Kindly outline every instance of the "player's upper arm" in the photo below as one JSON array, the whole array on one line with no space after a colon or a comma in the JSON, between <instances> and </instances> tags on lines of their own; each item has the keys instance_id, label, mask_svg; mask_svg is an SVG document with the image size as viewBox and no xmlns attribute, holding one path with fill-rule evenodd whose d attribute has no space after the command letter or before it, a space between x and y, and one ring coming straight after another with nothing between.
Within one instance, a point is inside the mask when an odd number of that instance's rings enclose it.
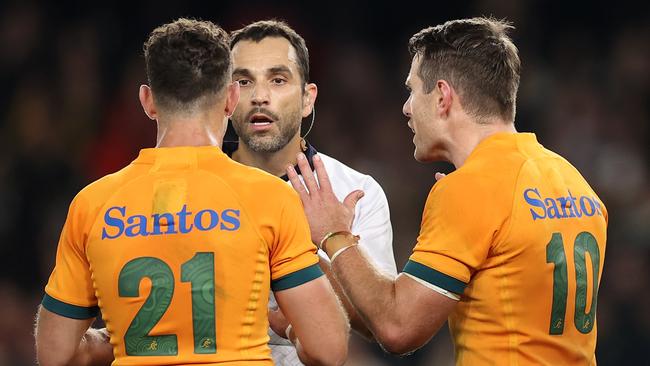
<instances>
[{"instance_id":1,"label":"player's upper arm","mask_svg":"<svg viewBox=\"0 0 650 366\"><path fill-rule=\"evenodd\" d=\"M70 313L60 313L58 309L66 310L68 306L85 308L90 313L97 311L97 301L85 248L87 233L89 204L87 199L80 193L75 197L70 206L57 248L55 265L45 289L46 293L45 301L49 300L53 303L61 303L62 306L47 307L49 304L44 302L44 306L50 310L61 315L76 318L85 317L84 313L77 317L76 312Z\"/></svg>"},{"instance_id":2,"label":"player's upper arm","mask_svg":"<svg viewBox=\"0 0 650 366\"><path fill-rule=\"evenodd\" d=\"M486 196L487 185L468 176L450 175L437 183L433 188L426 202L418 241L405 267L402 275L398 276L395 285L396 307L406 309L393 321L383 328L381 335L376 335L388 350L398 353L409 352L424 344L432 335L436 333L460 298L474 273L478 270L489 254L495 236L507 215L498 210L507 210L511 207L496 206L495 192Z\"/></svg>"},{"instance_id":3,"label":"player's upper arm","mask_svg":"<svg viewBox=\"0 0 650 366\"><path fill-rule=\"evenodd\" d=\"M412 275L453 293L462 294L471 277L481 266L487 258L498 234L509 216L511 205L504 205L502 198L493 186L473 176L458 175L454 173L437 182L426 201L420 231L415 248L404 270Z\"/></svg>"},{"instance_id":4,"label":"player's upper arm","mask_svg":"<svg viewBox=\"0 0 650 366\"><path fill-rule=\"evenodd\" d=\"M359 201L355 219L353 223L352 231L361 237L359 244L380 270L394 276L398 273L397 272L393 250L393 235L388 202L384 192L381 187L372 177L368 176L363 184L364 197Z\"/></svg>"},{"instance_id":5,"label":"player's upper arm","mask_svg":"<svg viewBox=\"0 0 650 366\"><path fill-rule=\"evenodd\" d=\"M408 275L401 274L396 278L395 287L396 303L397 309L400 309L398 321L379 328L380 334L375 334L378 341L386 351L396 354L404 354L412 352L426 344L439 330L455 307L458 301L444 294L426 283Z\"/></svg>"},{"instance_id":6,"label":"player's upper arm","mask_svg":"<svg viewBox=\"0 0 650 366\"><path fill-rule=\"evenodd\" d=\"M278 222L275 232L275 237L270 249L271 284L274 291L282 290L302 284L323 275L318 265L317 247L311 242L311 236L308 222L296 193L287 194L279 213Z\"/></svg>"},{"instance_id":7,"label":"player's upper arm","mask_svg":"<svg viewBox=\"0 0 650 366\"><path fill-rule=\"evenodd\" d=\"M82 337L91 324L94 318L82 319L75 319L62 316L48 310L40 306L37 317L36 330L35 332L37 357L40 366L49 366L68 365L75 356Z\"/></svg>"},{"instance_id":8,"label":"player's upper arm","mask_svg":"<svg viewBox=\"0 0 650 366\"><path fill-rule=\"evenodd\" d=\"M349 328L344 312L326 277L321 277L291 288L275 292L275 298L280 308L291 325L305 353L312 359L324 364L340 364L345 361L347 354L347 348Z\"/></svg>"}]
</instances>

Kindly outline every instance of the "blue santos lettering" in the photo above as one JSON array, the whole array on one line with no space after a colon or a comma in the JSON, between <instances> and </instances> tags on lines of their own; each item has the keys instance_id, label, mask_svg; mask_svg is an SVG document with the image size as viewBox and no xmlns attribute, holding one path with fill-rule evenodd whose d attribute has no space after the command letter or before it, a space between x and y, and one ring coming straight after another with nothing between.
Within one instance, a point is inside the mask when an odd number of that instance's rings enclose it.
<instances>
[{"instance_id":1,"label":"blue santos lettering","mask_svg":"<svg viewBox=\"0 0 650 366\"><path fill-rule=\"evenodd\" d=\"M221 218L222 222L220 228L221 230L232 231L238 230L240 226L240 219L239 221L240 211L232 209L227 209L222 212Z\"/></svg>"},{"instance_id":2,"label":"blue santos lettering","mask_svg":"<svg viewBox=\"0 0 650 366\"><path fill-rule=\"evenodd\" d=\"M127 237L144 236L148 236L149 234L147 231L147 218L143 215L134 215L127 218L127 222L128 226L125 233Z\"/></svg>"},{"instance_id":3,"label":"blue santos lettering","mask_svg":"<svg viewBox=\"0 0 650 366\"><path fill-rule=\"evenodd\" d=\"M574 196L569 190L567 196L553 197L543 197L538 188L528 188L523 191L523 197L525 201L530 207L529 211L533 220L544 219L557 219L591 217L595 215L602 216L602 204L596 197L588 196Z\"/></svg>"},{"instance_id":4,"label":"blue santos lettering","mask_svg":"<svg viewBox=\"0 0 650 366\"><path fill-rule=\"evenodd\" d=\"M215 211L209 209L205 209L198 212L194 219L194 225L198 230L203 231L207 231L212 229L218 225L219 221L219 214ZM202 218L206 216L206 213L208 217L207 221L207 225L202 224L206 221Z\"/></svg>"},{"instance_id":5,"label":"blue santos lettering","mask_svg":"<svg viewBox=\"0 0 650 366\"><path fill-rule=\"evenodd\" d=\"M202 231L218 230L227 231L237 231L240 227L240 210L229 208L220 212L210 209L199 210L195 215L184 205L178 212L174 213L167 212L154 214L149 217L139 214L128 215L126 206L116 206L108 208L104 214L104 226L102 230L102 239L114 239L124 236L129 237L167 235L172 234L186 234L195 230Z\"/></svg>"},{"instance_id":6,"label":"blue santos lettering","mask_svg":"<svg viewBox=\"0 0 650 366\"><path fill-rule=\"evenodd\" d=\"M536 210L532 208L530 210L533 220L542 219L546 218L546 212L544 203L541 199L541 196L537 188L534 189L530 188L524 191L524 200L531 206L539 208Z\"/></svg>"},{"instance_id":7,"label":"blue santos lettering","mask_svg":"<svg viewBox=\"0 0 650 366\"><path fill-rule=\"evenodd\" d=\"M167 230L166 229L165 234L174 234L177 232L175 231L174 216L170 213L164 213L160 214L154 214L152 215L154 222L154 227L153 231L151 235L162 235L161 229L161 225L166 226ZM160 223L163 218L166 220L164 224Z\"/></svg>"},{"instance_id":8,"label":"blue santos lettering","mask_svg":"<svg viewBox=\"0 0 650 366\"><path fill-rule=\"evenodd\" d=\"M102 240L107 239L114 239L122 235L124 231L124 222L120 218L111 216L111 211L117 211L123 218L126 213L126 207L111 207L105 212L104 217L104 221L107 226L112 227L117 229L117 233L110 235L108 230L105 226L102 231Z\"/></svg>"}]
</instances>

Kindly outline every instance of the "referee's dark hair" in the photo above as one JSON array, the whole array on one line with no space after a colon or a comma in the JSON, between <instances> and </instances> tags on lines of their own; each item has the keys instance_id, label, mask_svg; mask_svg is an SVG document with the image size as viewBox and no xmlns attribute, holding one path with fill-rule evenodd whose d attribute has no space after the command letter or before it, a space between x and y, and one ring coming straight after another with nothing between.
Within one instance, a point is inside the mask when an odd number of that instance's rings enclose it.
<instances>
[{"instance_id":1,"label":"referee's dark hair","mask_svg":"<svg viewBox=\"0 0 650 366\"><path fill-rule=\"evenodd\" d=\"M452 20L440 25L424 29L412 36L409 42L409 50L412 56L420 56L421 60L418 76L422 79L426 94L434 89L437 80L443 79L450 83L459 95L463 106L467 112L477 117L480 121L482 117L498 116L507 121L514 121L516 106L516 96L520 79L521 65L517 49L507 34L508 30L513 29L512 25L505 21L482 17L468 19Z\"/></svg>"},{"instance_id":2,"label":"referee's dark hair","mask_svg":"<svg viewBox=\"0 0 650 366\"><path fill-rule=\"evenodd\" d=\"M250 40L255 42L259 42L265 38L270 37L279 37L287 39L296 51L301 76L301 80L303 85L309 82L309 53L304 39L291 28L285 21L274 20L263 20L252 23L238 30L231 32L231 41L230 45L231 49L239 42L245 40Z\"/></svg>"},{"instance_id":3,"label":"referee's dark hair","mask_svg":"<svg viewBox=\"0 0 650 366\"><path fill-rule=\"evenodd\" d=\"M211 105L216 101L215 97L221 93L231 77L231 59L229 45L229 38L228 33L213 22L181 18L170 23L158 27L152 31L144 45L144 54L148 81L154 95L154 99L160 108L172 111L189 111Z\"/></svg>"}]
</instances>

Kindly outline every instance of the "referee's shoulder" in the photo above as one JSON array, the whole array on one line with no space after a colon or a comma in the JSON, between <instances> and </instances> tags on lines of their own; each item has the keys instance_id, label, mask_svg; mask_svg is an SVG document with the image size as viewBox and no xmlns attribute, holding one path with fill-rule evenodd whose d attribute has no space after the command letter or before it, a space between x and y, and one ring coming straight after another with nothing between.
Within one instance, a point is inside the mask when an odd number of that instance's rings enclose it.
<instances>
[{"instance_id":1,"label":"referee's shoulder","mask_svg":"<svg viewBox=\"0 0 650 366\"><path fill-rule=\"evenodd\" d=\"M317 153L321 157L333 185L344 186L354 189L363 189L367 195L370 191L374 191L381 192L382 196L384 193L382 187L371 175L360 172L352 168L338 160L321 152Z\"/></svg>"},{"instance_id":2,"label":"referee's shoulder","mask_svg":"<svg viewBox=\"0 0 650 366\"><path fill-rule=\"evenodd\" d=\"M351 180L357 182L365 180L372 177L368 175L360 172L350 167L344 163L332 157L321 152L319 152L318 155L322 160L324 164L330 178L340 180Z\"/></svg>"}]
</instances>

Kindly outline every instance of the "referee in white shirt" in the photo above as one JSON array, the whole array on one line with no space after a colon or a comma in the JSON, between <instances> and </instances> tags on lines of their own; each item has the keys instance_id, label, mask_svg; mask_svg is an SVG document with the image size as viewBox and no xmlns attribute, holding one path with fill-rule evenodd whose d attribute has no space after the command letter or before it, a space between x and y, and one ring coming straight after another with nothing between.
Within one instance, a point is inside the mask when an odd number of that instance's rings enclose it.
<instances>
[{"instance_id":1,"label":"referee in white shirt","mask_svg":"<svg viewBox=\"0 0 650 366\"><path fill-rule=\"evenodd\" d=\"M313 115L318 86L309 82L309 55L304 39L284 22L268 20L255 22L231 33L231 47L233 58L233 80L240 84L240 100L232 119L232 125L238 137L238 142L224 142L223 150L235 160L246 165L256 167L289 181L285 174L287 165L295 165L297 153L304 152L310 163L317 151L301 137L301 125L302 119ZM366 194L357 204L352 231L361 238L359 243L381 271L396 275L396 267L392 246L392 230L386 196L380 186L372 177L358 172L325 154L319 154L328 172L336 196L342 201L349 192L360 189ZM269 330L272 355L276 365L301 365L292 344L286 339ZM321 265L346 309L353 329L367 337L371 335L345 298L330 271L328 258L321 252ZM272 295L270 307L277 306Z\"/></svg>"}]
</instances>

